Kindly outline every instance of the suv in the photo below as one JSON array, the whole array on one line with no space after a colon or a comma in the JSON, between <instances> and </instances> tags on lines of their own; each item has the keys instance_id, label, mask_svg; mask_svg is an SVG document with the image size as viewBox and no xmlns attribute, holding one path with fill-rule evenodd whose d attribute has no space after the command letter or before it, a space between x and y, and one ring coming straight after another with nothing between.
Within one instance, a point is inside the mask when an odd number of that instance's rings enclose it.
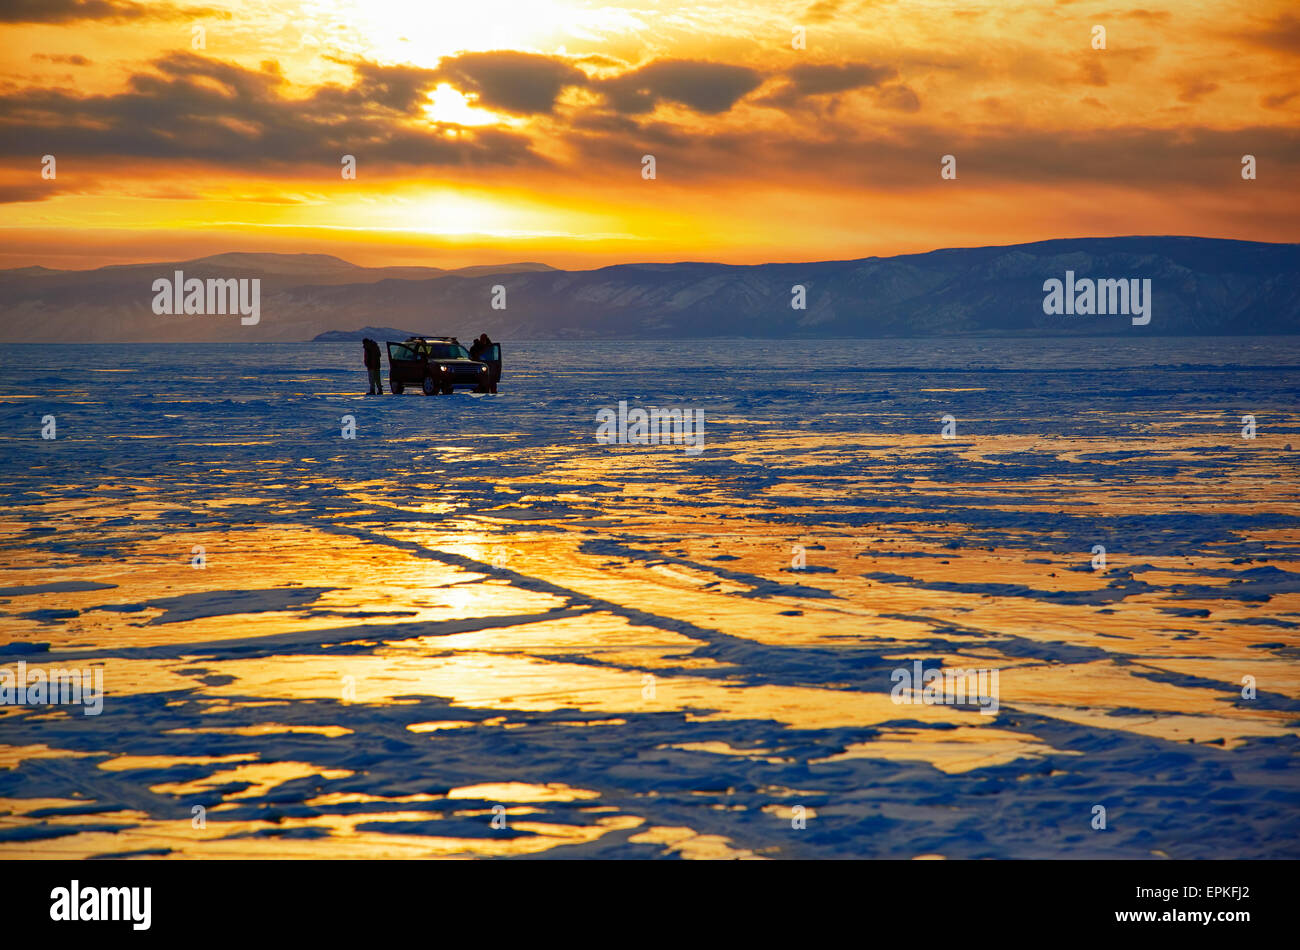
<instances>
[{"instance_id":1,"label":"suv","mask_svg":"<svg viewBox=\"0 0 1300 950\"><path fill-rule=\"evenodd\" d=\"M400 343L386 342L390 366L390 389L393 394L402 394L407 385L419 385L426 395L451 393L455 387L467 387L484 392L499 371L485 361L471 360L467 351L453 336L417 336ZM499 358L499 346L496 350L497 366Z\"/></svg>"}]
</instances>

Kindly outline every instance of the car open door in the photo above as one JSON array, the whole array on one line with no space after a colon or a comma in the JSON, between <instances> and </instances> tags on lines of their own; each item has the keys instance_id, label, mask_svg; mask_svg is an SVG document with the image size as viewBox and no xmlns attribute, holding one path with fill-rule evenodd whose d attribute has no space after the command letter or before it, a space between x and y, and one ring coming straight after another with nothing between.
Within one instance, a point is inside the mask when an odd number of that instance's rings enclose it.
<instances>
[{"instance_id":1,"label":"car open door","mask_svg":"<svg viewBox=\"0 0 1300 950\"><path fill-rule=\"evenodd\" d=\"M386 342L389 357L390 369L403 371L403 376L407 373L414 373L422 364L421 355L411 347L401 343Z\"/></svg>"},{"instance_id":2,"label":"car open door","mask_svg":"<svg viewBox=\"0 0 1300 950\"><path fill-rule=\"evenodd\" d=\"M394 394L401 394L406 384L418 384L425 376L424 360L420 353L413 347L403 343L386 342L390 366L390 388Z\"/></svg>"}]
</instances>

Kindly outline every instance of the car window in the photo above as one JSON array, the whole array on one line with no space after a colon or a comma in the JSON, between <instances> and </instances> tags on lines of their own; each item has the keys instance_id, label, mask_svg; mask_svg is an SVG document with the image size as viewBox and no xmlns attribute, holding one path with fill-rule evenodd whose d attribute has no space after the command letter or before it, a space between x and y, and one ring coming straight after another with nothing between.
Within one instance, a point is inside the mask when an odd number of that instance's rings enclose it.
<instances>
[{"instance_id":1,"label":"car window","mask_svg":"<svg viewBox=\"0 0 1300 950\"><path fill-rule=\"evenodd\" d=\"M402 344L394 343L387 343L390 360L415 360L419 358L418 354L410 348Z\"/></svg>"},{"instance_id":2,"label":"car window","mask_svg":"<svg viewBox=\"0 0 1300 950\"><path fill-rule=\"evenodd\" d=\"M468 359L468 354L462 346L455 344L430 344L431 349L430 356L435 359Z\"/></svg>"}]
</instances>

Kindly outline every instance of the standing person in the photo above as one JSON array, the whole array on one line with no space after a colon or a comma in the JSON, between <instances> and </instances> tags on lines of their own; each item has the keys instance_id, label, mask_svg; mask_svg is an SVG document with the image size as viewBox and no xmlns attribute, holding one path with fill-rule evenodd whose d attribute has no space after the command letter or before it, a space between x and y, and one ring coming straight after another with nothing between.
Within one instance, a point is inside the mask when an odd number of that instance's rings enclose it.
<instances>
[{"instance_id":1,"label":"standing person","mask_svg":"<svg viewBox=\"0 0 1300 950\"><path fill-rule=\"evenodd\" d=\"M367 395L383 394L382 384L380 376L381 362L380 352L377 343L372 339L366 337L363 341L364 362L368 371L369 383L369 389Z\"/></svg>"},{"instance_id":2,"label":"standing person","mask_svg":"<svg viewBox=\"0 0 1300 950\"><path fill-rule=\"evenodd\" d=\"M475 350L471 350L471 358L479 359L490 366L489 381L486 392L497 394L497 385L500 375L500 362L490 358L493 343L484 331L474 343Z\"/></svg>"}]
</instances>

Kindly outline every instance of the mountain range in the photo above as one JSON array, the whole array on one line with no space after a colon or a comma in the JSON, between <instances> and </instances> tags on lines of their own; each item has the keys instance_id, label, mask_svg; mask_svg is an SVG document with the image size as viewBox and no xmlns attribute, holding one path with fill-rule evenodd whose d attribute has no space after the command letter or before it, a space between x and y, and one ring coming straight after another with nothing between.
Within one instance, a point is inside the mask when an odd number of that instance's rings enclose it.
<instances>
[{"instance_id":1,"label":"mountain range","mask_svg":"<svg viewBox=\"0 0 1300 950\"><path fill-rule=\"evenodd\" d=\"M376 323L468 338L486 330L494 339L793 338L1154 334L1159 335L1247 335L1300 333L1300 244L1273 244L1183 236L1134 236L1053 240L1009 246L943 249L925 253L838 261L744 265L693 262L625 264L570 272L534 262L444 270L436 267L362 267L330 255L229 253L187 261L110 266L80 271L30 267L0 271L0 342L306 341L328 333L337 339ZM154 314L152 282L177 272L188 278L260 279L261 321L243 326L238 316ZM1044 281L1064 279L1068 271L1080 278L1150 279L1152 321L1134 327L1127 316L1044 314ZM804 309L797 309L798 287L803 287Z\"/></svg>"}]
</instances>

